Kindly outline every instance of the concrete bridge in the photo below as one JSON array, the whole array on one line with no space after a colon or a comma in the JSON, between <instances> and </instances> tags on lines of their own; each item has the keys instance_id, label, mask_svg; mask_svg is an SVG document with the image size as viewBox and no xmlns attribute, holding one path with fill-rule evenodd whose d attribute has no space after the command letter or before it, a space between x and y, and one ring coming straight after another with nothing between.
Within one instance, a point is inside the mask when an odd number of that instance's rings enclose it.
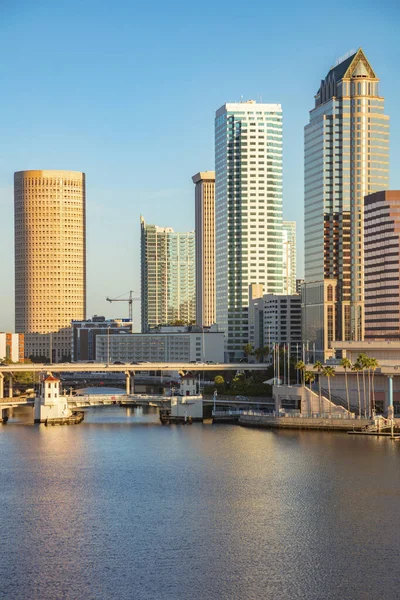
<instances>
[{"instance_id":1,"label":"concrete bridge","mask_svg":"<svg viewBox=\"0 0 400 600\"><path fill-rule=\"evenodd\" d=\"M7 365L0 365L0 399L4 397L4 375L9 375L9 390L8 395L11 399L13 395L13 374L21 372L25 372L43 374L84 372L101 374L106 373L124 373L126 378L126 391L127 395L134 393L134 381L135 373L146 371L188 371L201 373L205 372L220 371L228 371L249 370L256 371L265 370L269 365L262 363L218 363L212 364L204 363L170 362L158 362L156 363L122 364L86 363L56 363L52 364L38 363L19 363Z\"/></svg>"},{"instance_id":2,"label":"concrete bridge","mask_svg":"<svg viewBox=\"0 0 400 600\"><path fill-rule=\"evenodd\" d=\"M89 395L60 396L50 403L54 406L59 403L63 404L71 412L86 408L104 406L114 406L130 408L142 406L153 406L159 408L171 408L171 404L185 408L189 405L198 404L197 413L203 415L204 407L209 407L207 411L211 414L211 407L222 409L236 407L242 409L248 409L256 407L260 409L271 409L271 401L261 398L247 399L247 400L232 398L205 398L201 396L169 396L138 394L93 394ZM8 420L14 408L29 407L36 410L37 403L43 403L44 398L31 397L0 398L0 423Z\"/></svg>"}]
</instances>

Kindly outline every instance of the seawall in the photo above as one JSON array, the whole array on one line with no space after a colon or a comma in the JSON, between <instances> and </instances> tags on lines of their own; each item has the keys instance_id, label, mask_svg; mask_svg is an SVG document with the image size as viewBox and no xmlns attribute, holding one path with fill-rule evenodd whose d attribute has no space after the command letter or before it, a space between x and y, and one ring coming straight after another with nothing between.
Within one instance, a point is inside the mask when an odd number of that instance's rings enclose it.
<instances>
[{"instance_id":1,"label":"seawall","mask_svg":"<svg viewBox=\"0 0 400 600\"><path fill-rule=\"evenodd\" d=\"M252 427L277 428L288 429L304 429L327 430L337 430L346 432L354 428L358 430L372 422L368 419L346 419L324 418L296 417L275 417L263 415L241 415L239 419L239 424L243 426Z\"/></svg>"}]
</instances>

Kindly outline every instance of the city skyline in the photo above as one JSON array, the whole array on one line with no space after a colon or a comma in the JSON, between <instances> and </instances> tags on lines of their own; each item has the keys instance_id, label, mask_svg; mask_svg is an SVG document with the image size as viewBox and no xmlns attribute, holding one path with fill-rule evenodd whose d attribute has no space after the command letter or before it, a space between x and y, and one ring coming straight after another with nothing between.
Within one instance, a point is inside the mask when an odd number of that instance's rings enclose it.
<instances>
[{"instance_id":1,"label":"city skyline","mask_svg":"<svg viewBox=\"0 0 400 600\"><path fill-rule=\"evenodd\" d=\"M109 316L126 316L119 305L107 305L105 298L133 289L138 293L140 288L140 251L136 233L122 244L114 239L108 243L110 228L118 232L128 220L131 229L137 232L137 216L145 204L147 220L168 226L171 209L175 212L174 225L178 231L194 228L191 175L201 168L213 170L213 113L224 102L252 98L280 102L284 111L284 218L297 220L298 276L302 276L303 148L302 130L310 107L310 95L315 93L322 73L349 49L362 46L381 78L381 91L386 99L386 112L391 115L391 165L400 160L400 122L395 113L400 84L395 76L396 57L394 52L397 8L390 3L385 11L372 9L363 15L362 39L355 37L351 19L342 21L340 8L333 14L328 6L319 6L318 15L309 13L306 5L290 16L280 7L272 7L275 29L272 36L259 35L263 16L271 16L267 7L261 7L256 17L246 17L245 24L217 8L207 31L208 44L200 50L191 44L186 45L193 15L192 8L178 14L177 7L162 9L169 24L172 16L181 35L159 62L154 59L171 33L151 26L152 20L149 9L142 7L138 20L145 23L144 32L121 29L121 9L106 17L104 6L97 9L93 28L93 13L88 6L79 7L80 21L75 30L74 53L69 53L55 40L67 36L67 25L57 7L48 12L45 1L16 20L13 9L4 9L1 45L9 58L3 68L3 76L9 81L1 103L5 115L2 139L4 159L0 168L0 250L5 257L0 294L0 329L9 330L13 327L13 266L7 255L12 243L12 175L17 169L54 168L84 170L87 176L88 196L88 314L100 313ZM39 79L33 71L19 77L22 59L29 50L30 59L47 65ZM223 79L214 59L223 41L225 54L235 51L235 61L228 61ZM168 112L168 119L160 129L150 117L161 108ZM399 174L392 168L390 188L400 188ZM136 60L146 30L146 47L153 48ZM68 78L75 80L67 95L59 93ZM331 33L314 25L329 18ZM347 14L361 10L361 2L346 8ZM240 31L242 46L235 47L233 34ZM104 94L102 83L106 77L113 83ZM35 32L43 26L48 34L38 39ZM134 320L138 329L140 311L134 306ZM128 23L132 8L123 3ZM187 47L187 56L182 57L182 43ZM104 44L105 31L110 44Z\"/></svg>"}]
</instances>

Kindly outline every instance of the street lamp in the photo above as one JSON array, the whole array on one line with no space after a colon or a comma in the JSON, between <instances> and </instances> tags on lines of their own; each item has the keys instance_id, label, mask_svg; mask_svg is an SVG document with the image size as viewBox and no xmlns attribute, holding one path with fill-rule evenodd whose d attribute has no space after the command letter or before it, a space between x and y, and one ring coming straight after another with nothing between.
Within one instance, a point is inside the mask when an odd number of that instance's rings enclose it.
<instances>
[{"instance_id":1,"label":"street lamp","mask_svg":"<svg viewBox=\"0 0 400 600\"><path fill-rule=\"evenodd\" d=\"M110 326L108 326L107 331L107 366L109 366L110 362L110 353L109 355L110 349Z\"/></svg>"}]
</instances>

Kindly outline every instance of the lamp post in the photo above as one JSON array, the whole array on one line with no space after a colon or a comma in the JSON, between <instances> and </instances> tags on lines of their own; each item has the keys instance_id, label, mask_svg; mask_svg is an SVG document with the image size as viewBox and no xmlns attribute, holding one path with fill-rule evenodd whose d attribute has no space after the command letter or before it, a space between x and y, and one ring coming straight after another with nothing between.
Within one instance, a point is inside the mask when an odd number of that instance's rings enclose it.
<instances>
[{"instance_id":1,"label":"lamp post","mask_svg":"<svg viewBox=\"0 0 400 600\"><path fill-rule=\"evenodd\" d=\"M215 417L216 408L216 404L217 390L214 390L213 401L214 399L213 409L213 413Z\"/></svg>"},{"instance_id":2,"label":"lamp post","mask_svg":"<svg viewBox=\"0 0 400 600\"><path fill-rule=\"evenodd\" d=\"M110 354L109 356L110 348L110 328L108 325L107 332L107 366L109 366L110 362Z\"/></svg>"}]
</instances>

